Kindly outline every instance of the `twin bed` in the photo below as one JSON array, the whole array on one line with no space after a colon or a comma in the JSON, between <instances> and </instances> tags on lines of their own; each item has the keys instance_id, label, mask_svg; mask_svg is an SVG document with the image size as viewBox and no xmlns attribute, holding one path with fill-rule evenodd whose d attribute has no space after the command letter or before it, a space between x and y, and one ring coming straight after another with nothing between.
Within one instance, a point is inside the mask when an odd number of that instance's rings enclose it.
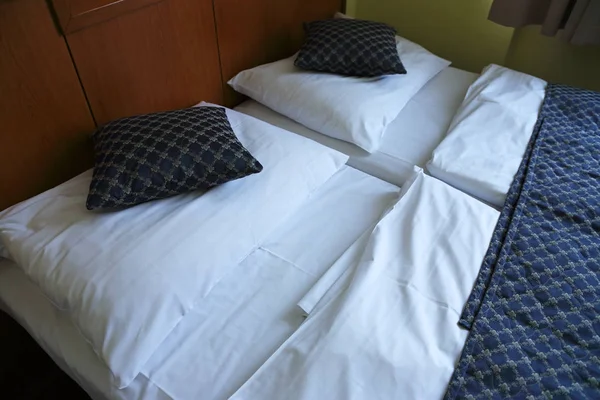
<instances>
[{"instance_id":1,"label":"twin bed","mask_svg":"<svg viewBox=\"0 0 600 400\"><path fill-rule=\"evenodd\" d=\"M202 303L189 312L144 366L140 373L127 388L120 390L113 385L111 372L95 353L68 316L54 307L35 284L13 263L4 260L0 267L3 307L23 325L58 364L94 398L134 399L139 398L165 399L176 398L227 398L265 362L271 354L304 320L303 312L295 305L316 281L346 250L350 245L374 225L382 215L398 198L399 188L348 167L342 167L339 172L318 189L305 203L215 286ZM142 303L148 299L138 298Z\"/></svg>"},{"instance_id":2,"label":"twin bed","mask_svg":"<svg viewBox=\"0 0 600 400\"><path fill-rule=\"evenodd\" d=\"M324 134L313 122L322 116L305 115L297 108L287 117L256 101L266 97L242 89L253 98L226 112L237 138L263 165L263 172L202 192L194 192L143 204L118 212L88 212L83 206L92 174L88 171L61 186L0 212L0 305L14 317L71 377L96 399L215 399L424 398L460 397L459 382L457 365L473 354L464 348L470 333L457 324L476 282L491 241L498 240L497 222L508 219L504 203L514 177L523 171L546 88L546 82L493 64L478 75L450 67L441 60L435 68L392 118L375 124L386 133L376 141L363 137L355 144ZM317 99L312 100L330 128L340 116ZM498 392L479 391L481 396L516 393L492 383ZM310 118L311 129L292 119ZM414 44L399 38L399 51ZM358 146L379 141L369 152ZM345 110L348 117L368 110ZM356 105L370 102L369 92ZM252 71L237 79L252 80ZM292 103L279 109L295 109ZM590 215L594 225L599 215ZM509 196L509 204L520 204Z\"/></svg>"}]
</instances>

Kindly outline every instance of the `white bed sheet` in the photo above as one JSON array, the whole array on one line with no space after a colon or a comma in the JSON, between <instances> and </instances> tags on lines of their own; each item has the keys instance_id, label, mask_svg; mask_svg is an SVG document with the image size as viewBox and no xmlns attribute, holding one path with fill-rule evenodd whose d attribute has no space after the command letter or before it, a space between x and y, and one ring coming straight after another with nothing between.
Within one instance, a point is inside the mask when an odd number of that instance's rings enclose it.
<instances>
[{"instance_id":1,"label":"white bed sheet","mask_svg":"<svg viewBox=\"0 0 600 400\"><path fill-rule=\"evenodd\" d=\"M399 188L349 167L345 167L311 197L309 201L254 252L220 282L203 302L189 313L164 342L129 387L120 391L110 384L110 371L97 357L67 316L56 309L16 266L7 261L0 261L0 305L21 323L64 370L68 372L93 398L138 399L169 399L226 398L245 382L303 321L303 312L296 305L332 264L362 234L374 226L381 216L399 197Z\"/></svg>"},{"instance_id":2,"label":"white bed sheet","mask_svg":"<svg viewBox=\"0 0 600 400\"><path fill-rule=\"evenodd\" d=\"M300 304L308 314L307 320L242 387L231 399L238 400L303 399L442 399L469 332L456 326L461 312L471 291L499 215L497 211L438 180L418 172L404 188L402 198L380 222L371 235L363 235L328 272L319 283L327 281L325 291L317 283Z\"/></svg>"},{"instance_id":3,"label":"white bed sheet","mask_svg":"<svg viewBox=\"0 0 600 400\"><path fill-rule=\"evenodd\" d=\"M449 126L469 87L480 75L454 68L446 68L430 81L413 97L387 130L383 138L382 144L377 152L371 154L350 143L332 138L307 128L253 100L246 101L234 109L316 141L350 156L348 165L401 187L411 175L415 166L424 167L434 150L444 138Z\"/></svg>"}]
</instances>

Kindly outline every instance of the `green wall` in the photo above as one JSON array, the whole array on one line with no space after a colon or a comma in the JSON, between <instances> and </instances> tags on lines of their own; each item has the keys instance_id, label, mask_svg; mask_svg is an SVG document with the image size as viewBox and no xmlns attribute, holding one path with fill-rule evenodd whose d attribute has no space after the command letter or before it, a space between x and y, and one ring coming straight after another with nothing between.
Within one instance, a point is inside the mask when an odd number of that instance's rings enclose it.
<instances>
[{"instance_id":1,"label":"green wall","mask_svg":"<svg viewBox=\"0 0 600 400\"><path fill-rule=\"evenodd\" d=\"M520 29L507 28L491 22L487 18L492 0L347 0L347 12L354 17L385 22L395 27L400 35L418 43L435 53L452 61L455 67L477 72L490 63L500 64L535 75L553 82L565 83L600 91L600 68L600 47L581 47L573 46L558 39L545 37L539 34L539 27L531 27Z\"/></svg>"},{"instance_id":2,"label":"green wall","mask_svg":"<svg viewBox=\"0 0 600 400\"><path fill-rule=\"evenodd\" d=\"M345 13L350 16L355 17L356 17L356 13L358 2L358 0L346 0L346 9Z\"/></svg>"},{"instance_id":3,"label":"green wall","mask_svg":"<svg viewBox=\"0 0 600 400\"><path fill-rule=\"evenodd\" d=\"M544 36L539 33L540 28L534 26L516 30L505 61L505 65L516 70L520 70L556 83L562 83L594 90L600 91L600 46L573 46L559 39Z\"/></svg>"},{"instance_id":4,"label":"green wall","mask_svg":"<svg viewBox=\"0 0 600 400\"><path fill-rule=\"evenodd\" d=\"M480 71L486 64L503 62L512 37L513 29L503 27L487 20L491 0L356 0L356 17L385 22L395 27L399 35L416 42L433 52L453 62L456 67L472 71Z\"/></svg>"}]
</instances>

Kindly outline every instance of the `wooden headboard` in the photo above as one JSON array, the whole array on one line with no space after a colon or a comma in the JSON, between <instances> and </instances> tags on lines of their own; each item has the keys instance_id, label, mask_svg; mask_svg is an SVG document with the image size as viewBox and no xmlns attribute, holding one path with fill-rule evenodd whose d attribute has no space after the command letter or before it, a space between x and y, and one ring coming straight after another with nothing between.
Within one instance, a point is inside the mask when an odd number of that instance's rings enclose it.
<instances>
[{"instance_id":1,"label":"wooden headboard","mask_svg":"<svg viewBox=\"0 0 600 400\"><path fill-rule=\"evenodd\" d=\"M303 22L332 17L336 11L342 10L344 6L340 0L250 0L248 5L244 7L238 7L239 0L215 0L215 13L221 59L221 67L224 83L225 105L234 106L241 101L241 97L225 84L226 82L242 70L291 56L299 49L303 41Z\"/></svg>"},{"instance_id":2,"label":"wooden headboard","mask_svg":"<svg viewBox=\"0 0 600 400\"><path fill-rule=\"evenodd\" d=\"M302 22L331 17L335 11L344 10L343 0L17 0L0 0L0 210L58 184L92 166L90 134L99 125L123 116L187 107L203 100L233 107L243 99L227 87L226 82L239 71L294 54L302 42Z\"/></svg>"}]
</instances>

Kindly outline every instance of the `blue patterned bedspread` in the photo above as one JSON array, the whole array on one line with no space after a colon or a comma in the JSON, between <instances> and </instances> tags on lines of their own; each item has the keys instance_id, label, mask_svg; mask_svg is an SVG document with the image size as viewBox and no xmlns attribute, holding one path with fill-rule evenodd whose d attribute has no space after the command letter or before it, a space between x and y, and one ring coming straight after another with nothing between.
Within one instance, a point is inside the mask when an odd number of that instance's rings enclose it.
<instances>
[{"instance_id":1,"label":"blue patterned bedspread","mask_svg":"<svg viewBox=\"0 0 600 400\"><path fill-rule=\"evenodd\" d=\"M558 85L549 85L536 127L522 164L513 183L475 286L459 323L471 332L446 394L446 399L500 399L505 398L600 399L600 93Z\"/></svg>"}]
</instances>

